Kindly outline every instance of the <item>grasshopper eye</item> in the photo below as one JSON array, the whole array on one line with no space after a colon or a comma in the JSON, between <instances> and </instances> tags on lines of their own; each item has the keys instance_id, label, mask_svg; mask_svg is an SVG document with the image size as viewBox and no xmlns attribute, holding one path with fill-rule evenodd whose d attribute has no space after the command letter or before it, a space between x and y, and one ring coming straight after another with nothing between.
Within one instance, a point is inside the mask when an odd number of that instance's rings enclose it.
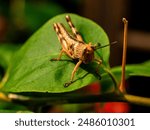
<instances>
[{"instance_id":1,"label":"grasshopper eye","mask_svg":"<svg viewBox=\"0 0 150 130\"><path fill-rule=\"evenodd\" d=\"M86 48L85 47L84 53L88 54L89 52L90 51Z\"/></svg>"},{"instance_id":2,"label":"grasshopper eye","mask_svg":"<svg viewBox=\"0 0 150 130\"><path fill-rule=\"evenodd\" d=\"M90 52L87 47L85 48L84 49L82 54L85 55L90 53Z\"/></svg>"}]
</instances>

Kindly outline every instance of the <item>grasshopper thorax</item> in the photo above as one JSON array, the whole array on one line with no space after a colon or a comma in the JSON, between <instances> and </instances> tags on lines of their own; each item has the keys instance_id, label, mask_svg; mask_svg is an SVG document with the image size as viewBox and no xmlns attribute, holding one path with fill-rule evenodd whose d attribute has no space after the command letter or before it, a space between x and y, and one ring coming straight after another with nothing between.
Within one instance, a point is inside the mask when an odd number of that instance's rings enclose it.
<instances>
[{"instance_id":1,"label":"grasshopper thorax","mask_svg":"<svg viewBox=\"0 0 150 130\"><path fill-rule=\"evenodd\" d=\"M94 49L91 43L87 43L89 44L85 44L85 46L83 50L82 57L83 63L87 64L87 63L91 62L94 58Z\"/></svg>"}]
</instances>

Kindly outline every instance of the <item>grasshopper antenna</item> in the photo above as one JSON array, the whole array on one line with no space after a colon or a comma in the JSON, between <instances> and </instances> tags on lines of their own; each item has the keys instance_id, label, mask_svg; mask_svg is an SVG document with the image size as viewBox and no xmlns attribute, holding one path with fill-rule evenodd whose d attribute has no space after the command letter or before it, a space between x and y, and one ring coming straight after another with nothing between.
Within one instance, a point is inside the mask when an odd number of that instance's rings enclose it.
<instances>
[{"instance_id":1,"label":"grasshopper antenna","mask_svg":"<svg viewBox=\"0 0 150 130\"><path fill-rule=\"evenodd\" d=\"M118 41L113 41L115 42L112 42L109 44L102 46L101 46L99 42L97 46L95 46L95 50L106 47L112 45L116 44L117 42Z\"/></svg>"}]
</instances>

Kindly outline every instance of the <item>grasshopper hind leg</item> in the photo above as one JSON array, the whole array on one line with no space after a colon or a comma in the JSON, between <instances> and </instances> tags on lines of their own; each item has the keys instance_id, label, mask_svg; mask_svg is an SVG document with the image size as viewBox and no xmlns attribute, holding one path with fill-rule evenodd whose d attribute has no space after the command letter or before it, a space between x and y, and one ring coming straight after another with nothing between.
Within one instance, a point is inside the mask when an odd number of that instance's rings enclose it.
<instances>
[{"instance_id":1,"label":"grasshopper hind leg","mask_svg":"<svg viewBox=\"0 0 150 130\"><path fill-rule=\"evenodd\" d=\"M77 38L77 40L82 41L83 41L83 38L82 37L77 30L71 20L70 16L68 15L66 15L66 20L68 24L71 29L73 34L74 34L75 38Z\"/></svg>"}]
</instances>

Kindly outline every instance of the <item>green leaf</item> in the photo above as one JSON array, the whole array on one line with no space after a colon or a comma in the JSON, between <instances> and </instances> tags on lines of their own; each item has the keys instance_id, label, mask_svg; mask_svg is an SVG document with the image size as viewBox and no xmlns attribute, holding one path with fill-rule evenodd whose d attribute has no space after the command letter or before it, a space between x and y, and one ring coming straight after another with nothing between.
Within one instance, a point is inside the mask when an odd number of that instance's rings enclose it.
<instances>
[{"instance_id":1,"label":"green leaf","mask_svg":"<svg viewBox=\"0 0 150 130\"><path fill-rule=\"evenodd\" d=\"M88 64L89 65L82 64L75 75L74 82L68 87L64 89L64 84L70 80L71 74L77 62L71 59L66 56L62 57L63 61L50 61L50 59L58 57L61 47L56 34L53 28L53 23L58 22L63 23L66 28L69 32L71 31L65 19L66 14L62 14L55 17L51 19L36 32L24 45L16 54L13 60L13 62L9 70L8 79L2 90L8 92L42 92L57 93L68 92L76 90L89 84L98 79L95 73L95 69L96 64L92 63ZM70 15L75 26L83 37L84 41L88 43L88 42L92 42L94 44L99 42L102 46L110 43L106 34L102 28L92 21L90 20L74 14L68 14ZM103 48L96 51L96 57L101 58L105 66L109 66L109 46L104 48Z\"/></svg>"},{"instance_id":2,"label":"green leaf","mask_svg":"<svg viewBox=\"0 0 150 130\"><path fill-rule=\"evenodd\" d=\"M137 76L150 77L150 60L148 61L147 61L143 63L138 64L134 64L126 65L126 79L130 78L132 76ZM102 86L105 86L105 88L103 87L101 88L108 89L113 85L113 83L111 79L108 74L107 75L106 73L102 75L102 78L101 82ZM115 67L111 69L112 73L114 74L118 81L121 81L121 72L122 72L121 68L122 70L121 66L117 66L119 67ZM106 90L105 91L106 93Z\"/></svg>"},{"instance_id":3,"label":"green leaf","mask_svg":"<svg viewBox=\"0 0 150 130\"><path fill-rule=\"evenodd\" d=\"M126 68L126 78L128 78L132 76L139 76L150 77L150 67L149 69L150 65L150 60L143 63L137 64L135 64L127 65ZM117 76L118 75L122 75L120 74L121 72L121 67L116 67L112 69L112 72Z\"/></svg>"},{"instance_id":4,"label":"green leaf","mask_svg":"<svg viewBox=\"0 0 150 130\"><path fill-rule=\"evenodd\" d=\"M6 67L7 69L8 67L11 63L11 60L14 53L15 52L20 48L20 45L10 44L6 43L8 44L4 43L6 44L0 44L0 66L2 66L6 71Z\"/></svg>"}]
</instances>

